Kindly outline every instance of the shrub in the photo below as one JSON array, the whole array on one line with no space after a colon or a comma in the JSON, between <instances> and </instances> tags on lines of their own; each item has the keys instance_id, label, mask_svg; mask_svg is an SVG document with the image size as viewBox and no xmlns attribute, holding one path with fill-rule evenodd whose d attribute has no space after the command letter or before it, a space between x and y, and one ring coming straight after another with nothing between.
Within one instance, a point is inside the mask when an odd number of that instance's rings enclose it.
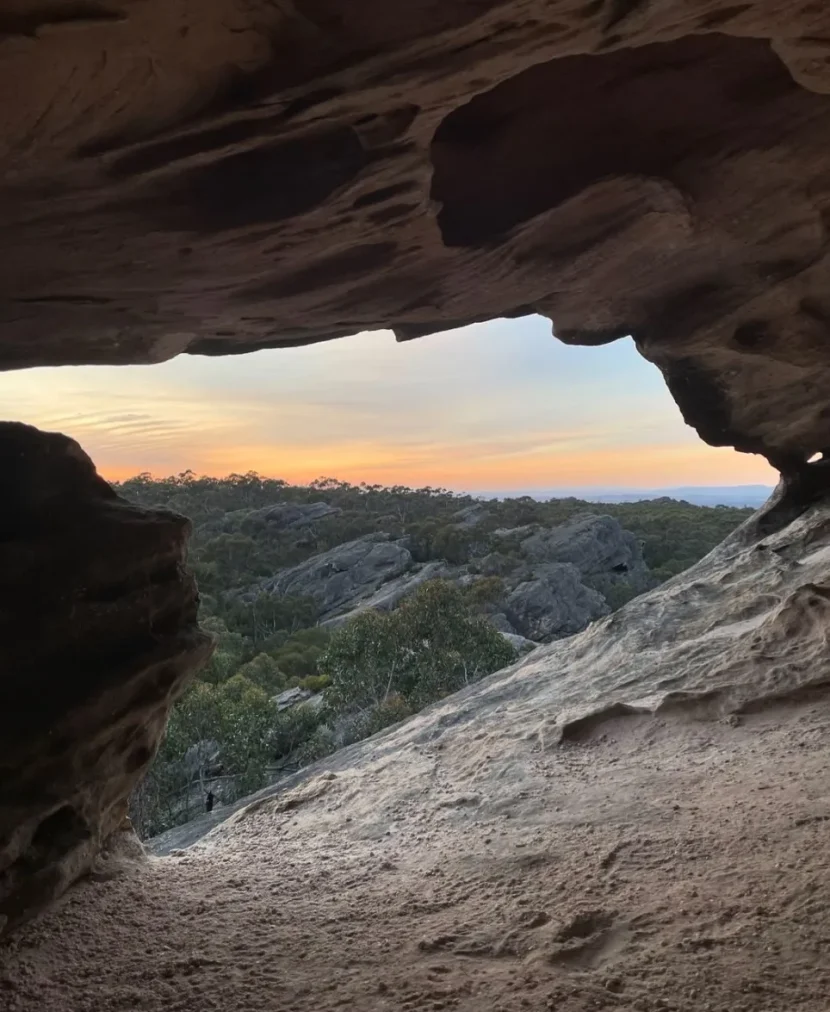
<instances>
[{"instance_id":1,"label":"shrub","mask_svg":"<svg viewBox=\"0 0 830 1012\"><path fill-rule=\"evenodd\" d=\"M320 660L320 670L332 679L326 697L333 708L344 712L382 707L395 695L400 696L411 710L450 693L511 662L516 657L513 647L484 620L472 614L463 592L443 580L426 582L394 612L386 614L370 611L362 613L338 629Z\"/></svg>"}]
</instances>

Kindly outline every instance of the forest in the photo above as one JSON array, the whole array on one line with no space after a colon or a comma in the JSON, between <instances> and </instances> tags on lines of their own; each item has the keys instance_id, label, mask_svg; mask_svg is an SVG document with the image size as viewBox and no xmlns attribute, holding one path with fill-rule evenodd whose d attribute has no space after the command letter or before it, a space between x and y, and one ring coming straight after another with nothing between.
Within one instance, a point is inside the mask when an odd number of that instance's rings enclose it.
<instances>
[{"instance_id":1,"label":"forest","mask_svg":"<svg viewBox=\"0 0 830 1012\"><path fill-rule=\"evenodd\" d=\"M476 563L490 551L495 532L535 525L554 527L586 513L610 515L638 538L655 586L698 561L751 513L750 509L700 507L669 499L597 506L577 499L534 500L527 497L485 501L439 488L352 484L324 477L302 487L252 473L211 479L188 472L159 480L143 473L116 486L117 493L139 504L174 510L192 519L189 561L201 589L201 624L217 638L217 648L210 662L173 708L165 738L150 771L132 797L131 816L140 836L148 838L203 812L208 794L220 805L245 796L273 779L403 719L424 706L514 661L517 649L487 621L488 603L501 593L499 578L481 575ZM405 539L417 564L440 559L470 573L466 581L428 580L390 611L365 610L339 625L322 624L315 598L263 591L263 580L342 544L377 532ZM291 505L316 508L319 517L301 526L274 522L272 507ZM621 606L631 595L622 583L606 596L611 607ZM475 525L459 523L460 512L480 504ZM297 690L298 705L286 705L284 696L288 689Z\"/></svg>"}]
</instances>

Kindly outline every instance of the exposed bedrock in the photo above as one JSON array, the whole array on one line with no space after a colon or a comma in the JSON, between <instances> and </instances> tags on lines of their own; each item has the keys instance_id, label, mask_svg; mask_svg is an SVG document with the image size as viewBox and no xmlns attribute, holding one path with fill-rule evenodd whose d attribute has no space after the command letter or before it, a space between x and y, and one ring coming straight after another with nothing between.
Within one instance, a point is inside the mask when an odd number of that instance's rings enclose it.
<instances>
[{"instance_id":1,"label":"exposed bedrock","mask_svg":"<svg viewBox=\"0 0 830 1012\"><path fill-rule=\"evenodd\" d=\"M174 513L137 508L116 496L74 440L18 424L0 425L0 469L4 478L0 510L0 934L47 905L89 868L109 839L125 826L127 795L153 757L171 704L193 671L209 654L213 643L196 625L197 596L194 582L182 567L189 522Z\"/></svg>"},{"instance_id":2,"label":"exposed bedrock","mask_svg":"<svg viewBox=\"0 0 830 1012\"><path fill-rule=\"evenodd\" d=\"M643 354L660 367L686 418L707 442L765 454L779 467L792 470L830 445L827 228L830 211L830 6L807 0L661 0L440 0L397 6L373 0L300 0L292 4L239 4L232 0L207 0L196 9L182 0L123 0L115 4L23 1L0 22L0 212L7 255L0 261L0 365L159 361L180 353L223 354L342 336L367 327L393 327L400 339L498 315L545 313L564 341L596 345L631 332Z\"/></svg>"}]
</instances>

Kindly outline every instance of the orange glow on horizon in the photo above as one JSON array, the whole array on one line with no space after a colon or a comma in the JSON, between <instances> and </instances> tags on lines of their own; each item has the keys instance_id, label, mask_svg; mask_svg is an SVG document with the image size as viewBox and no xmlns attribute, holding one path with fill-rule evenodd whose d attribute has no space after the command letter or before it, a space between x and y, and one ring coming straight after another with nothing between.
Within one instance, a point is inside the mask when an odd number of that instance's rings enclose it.
<instances>
[{"instance_id":1,"label":"orange glow on horizon","mask_svg":"<svg viewBox=\"0 0 830 1012\"><path fill-rule=\"evenodd\" d=\"M194 455L181 470L189 469L200 475L220 476L251 471L302 486L323 475L358 484L362 481L387 485L440 486L460 491L480 489L504 490L528 488L584 487L655 488L678 485L774 484L778 477L761 457L692 443L574 451L564 450L503 453L478 452L465 445L410 447L395 448L384 444L356 443L341 445L216 446L206 453L204 447L194 447ZM101 474L110 481L121 481L143 470L126 463L99 463ZM157 478L176 472L147 468Z\"/></svg>"},{"instance_id":2,"label":"orange glow on horizon","mask_svg":"<svg viewBox=\"0 0 830 1012\"><path fill-rule=\"evenodd\" d=\"M778 476L761 457L705 446L684 422L658 371L639 356L631 342L618 342L599 351L562 346L551 337L549 320L530 318L471 326L431 339L396 346L388 333L366 333L326 347L259 352L226 360L181 357L155 366L36 369L0 375L0 388L8 416L75 437L105 477L118 481L146 471L160 478L185 471L217 476L253 471L301 485L324 475L348 481L493 492L566 488L646 489L694 485L774 484Z\"/></svg>"}]
</instances>

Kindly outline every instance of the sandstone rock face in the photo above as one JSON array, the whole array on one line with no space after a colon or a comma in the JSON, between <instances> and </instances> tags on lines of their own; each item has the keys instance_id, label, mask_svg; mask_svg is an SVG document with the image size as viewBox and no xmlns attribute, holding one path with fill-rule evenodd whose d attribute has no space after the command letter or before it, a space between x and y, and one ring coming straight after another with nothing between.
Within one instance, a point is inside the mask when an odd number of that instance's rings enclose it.
<instances>
[{"instance_id":1,"label":"sandstone rock face","mask_svg":"<svg viewBox=\"0 0 830 1012\"><path fill-rule=\"evenodd\" d=\"M170 707L192 673L210 655L211 639L197 629L197 592L183 565L189 523L177 514L133 507L115 495L77 444L64 436L40 432L25 425L0 424L0 467L5 481L0 513L0 934L51 902L88 869L103 845L124 823L127 796L152 759Z\"/></svg>"},{"instance_id":2,"label":"sandstone rock face","mask_svg":"<svg viewBox=\"0 0 830 1012\"><path fill-rule=\"evenodd\" d=\"M761 453L790 470L829 446L828 260L830 88L830 7L812 0L676 0L670 3L533 0L431 0L398 10L375 0L318 0L266 5L207 0L195 11L181 0L128 0L119 6L19 4L0 23L0 206L8 255L0 264L1 365L158 361L185 351L216 355L318 340L387 325L402 339L484 318L538 312L548 316L564 341L596 345L632 332L642 353L660 367L687 420L709 442Z\"/></svg>"},{"instance_id":3,"label":"sandstone rock face","mask_svg":"<svg viewBox=\"0 0 830 1012\"><path fill-rule=\"evenodd\" d=\"M292 4L239 4L232 0L125 0L121 5L16 3L0 15L0 205L5 256L0 257L0 366L161 361L181 353L220 354L316 341L389 325L401 340L476 320L538 312L551 318L562 341L594 345L632 333L641 352L660 368L687 422L709 443L764 454L788 478L775 517L797 518L828 485L822 465L806 462L830 451L830 258L830 6L810 0L677 0L658 4L627 0L432 0L400 6L373 0L300 0ZM118 806L150 758L171 700L210 648L195 626L195 591L181 567L186 525L179 517L131 508L114 497L73 442L6 428L0 450L4 467L0 745L0 915L14 921L57 894L88 865L100 842L120 821ZM827 661L815 630L826 603L823 584L783 587L780 607L759 617L758 650L773 651L796 682L786 631L797 626L802 672ZM604 693L622 676L612 648L586 638L565 660L580 677L608 660ZM706 679L741 678L757 692L760 659L745 636L723 669L707 665ZM392 547L375 546L378 567L407 569ZM627 631L631 650L647 649L650 633Z\"/></svg>"}]
</instances>

